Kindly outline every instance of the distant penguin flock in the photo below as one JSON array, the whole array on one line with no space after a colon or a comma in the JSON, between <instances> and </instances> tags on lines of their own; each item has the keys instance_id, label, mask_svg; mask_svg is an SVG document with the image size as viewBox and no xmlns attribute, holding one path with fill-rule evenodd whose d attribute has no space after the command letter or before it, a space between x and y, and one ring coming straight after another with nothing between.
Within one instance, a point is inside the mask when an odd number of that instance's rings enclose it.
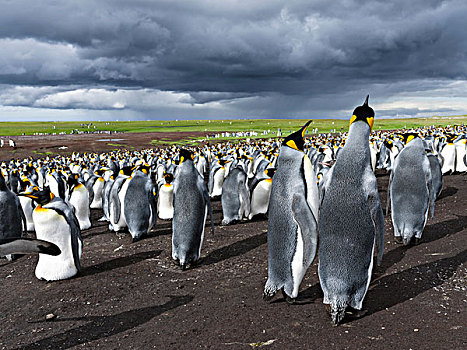
<instances>
[{"instance_id":1,"label":"distant penguin flock","mask_svg":"<svg viewBox=\"0 0 467 350\"><path fill-rule=\"evenodd\" d=\"M320 284L324 294L324 300L333 324L338 325L349 315L357 317L364 314L363 303L371 280L373 265L382 263L385 235L383 210L379 197L375 171L390 172L385 214L391 214L395 242L408 246L420 243L427 220L434 216L434 204L443 189L443 175L467 172L467 128L463 125L440 127L431 126L409 129L373 131L375 113L367 99L353 111L348 132L308 135L309 120L298 130L280 138L206 144L199 147L173 147L136 150L117 150L105 153L81 153L38 159L14 159L0 163L0 255L12 260L25 253L39 253L35 274L38 279L52 281L67 279L79 274L83 249L82 231L91 229L90 210L99 210L110 231L130 234L132 243L144 239L160 220L170 220L172 228L171 257L183 271L200 263L207 226L214 235L212 200L220 200L222 209L222 226L234 225L244 221L267 218L268 256L267 280L263 292L263 299L270 302L280 290L287 303L295 303L304 276L316 257Z\"/></svg>"}]
</instances>

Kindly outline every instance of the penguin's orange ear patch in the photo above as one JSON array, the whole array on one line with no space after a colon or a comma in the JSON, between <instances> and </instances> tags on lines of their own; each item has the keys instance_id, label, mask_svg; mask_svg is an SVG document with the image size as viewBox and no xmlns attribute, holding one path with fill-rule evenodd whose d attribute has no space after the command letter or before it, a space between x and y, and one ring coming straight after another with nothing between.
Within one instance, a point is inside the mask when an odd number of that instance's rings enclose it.
<instances>
[{"instance_id":1,"label":"penguin's orange ear patch","mask_svg":"<svg viewBox=\"0 0 467 350\"><path fill-rule=\"evenodd\" d=\"M356 115L352 115L351 120L350 118L349 127L357 118L357 116Z\"/></svg>"},{"instance_id":2,"label":"penguin's orange ear patch","mask_svg":"<svg viewBox=\"0 0 467 350\"><path fill-rule=\"evenodd\" d=\"M290 140L286 142L286 144L287 146L296 150L299 150L296 144L293 140Z\"/></svg>"},{"instance_id":3,"label":"penguin's orange ear patch","mask_svg":"<svg viewBox=\"0 0 467 350\"><path fill-rule=\"evenodd\" d=\"M372 130L374 122L374 117L369 117L368 119L367 117L367 122L370 127L370 130Z\"/></svg>"}]
</instances>

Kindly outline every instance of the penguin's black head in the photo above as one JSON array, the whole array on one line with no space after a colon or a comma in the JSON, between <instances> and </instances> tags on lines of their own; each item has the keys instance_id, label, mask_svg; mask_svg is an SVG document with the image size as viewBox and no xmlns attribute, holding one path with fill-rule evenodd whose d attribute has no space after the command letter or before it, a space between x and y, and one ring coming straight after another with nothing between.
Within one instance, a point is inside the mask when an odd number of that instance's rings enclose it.
<instances>
[{"instance_id":1,"label":"penguin's black head","mask_svg":"<svg viewBox=\"0 0 467 350\"><path fill-rule=\"evenodd\" d=\"M40 205L44 205L48 203L54 199L55 197L53 193L52 194L49 187L43 187L45 188L41 191L36 187L35 187L32 192L20 194L18 195L22 195L28 197L32 199Z\"/></svg>"},{"instance_id":2,"label":"penguin's black head","mask_svg":"<svg viewBox=\"0 0 467 350\"><path fill-rule=\"evenodd\" d=\"M449 133L447 134L446 135L446 141L449 143L453 143L453 142L456 137L456 135Z\"/></svg>"},{"instance_id":3,"label":"penguin's black head","mask_svg":"<svg viewBox=\"0 0 467 350\"><path fill-rule=\"evenodd\" d=\"M139 170L145 174L148 175L151 167L149 167L151 166L145 163L143 163L141 164L135 168L135 169Z\"/></svg>"},{"instance_id":4,"label":"penguin's black head","mask_svg":"<svg viewBox=\"0 0 467 350\"><path fill-rule=\"evenodd\" d=\"M192 151L185 149L181 148L183 149L180 149L179 155L180 157L179 162L180 166L184 161L189 160L194 160L194 156Z\"/></svg>"},{"instance_id":5,"label":"penguin's black head","mask_svg":"<svg viewBox=\"0 0 467 350\"><path fill-rule=\"evenodd\" d=\"M271 178L272 178L276 171L276 168L269 168L265 170L266 175Z\"/></svg>"},{"instance_id":6,"label":"penguin's black head","mask_svg":"<svg viewBox=\"0 0 467 350\"><path fill-rule=\"evenodd\" d=\"M171 182L175 179L174 178L173 174L169 173L164 173L164 178L167 184L173 183Z\"/></svg>"},{"instance_id":7,"label":"penguin's black head","mask_svg":"<svg viewBox=\"0 0 467 350\"><path fill-rule=\"evenodd\" d=\"M356 107L350 120L350 125L355 122L358 121L363 121L369 125L370 129L371 130L373 126L374 118L374 111L368 104L369 95L368 95L363 105Z\"/></svg>"},{"instance_id":8,"label":"penguin's black head","mask_svg":"<svg viewBox=\"0 0 467 350\"><path fill-rule=\"evenodd\" d=\"M75 173L73 173L68 177L67 182L70 188L76 186L79 182L78 183L79 175Z\"/></svg>"},{"instance_id":9,"label":"penguin's black head","mask_svg":"<svg viewBox=\"0 0 467 350\"><path fill-rule=\"evenodd\" d=\"M403 139L404 144L406 144L408 143L415 138L419 137L417 133L405 133L401 135Z\"/></svg>"},{"instance_id":10,"label":"penguin's black head","mask_svg":"<svg viewBox=\"0 0 467 350\"><path fill-rule=\"evenodd\" d=\"M125 166L121 168L119 172L120 172L120 174L128 176L131 176L132 172L132 167L130 166Z\"/></svg>"},{"instance_id":11,"label":"penguin's black head","mask_svg":"<svg viewBox=\"0 0 467 350\"><path fill-rule=\"evenodd\" d=\"M303 151L304 149L304 136L308 127L311 122L311 120L310 120L299 130L293 133L284 139L283 143L282 144L283 146L287 146L291 148L299 151Z\"/></svg>"}]
</instances>

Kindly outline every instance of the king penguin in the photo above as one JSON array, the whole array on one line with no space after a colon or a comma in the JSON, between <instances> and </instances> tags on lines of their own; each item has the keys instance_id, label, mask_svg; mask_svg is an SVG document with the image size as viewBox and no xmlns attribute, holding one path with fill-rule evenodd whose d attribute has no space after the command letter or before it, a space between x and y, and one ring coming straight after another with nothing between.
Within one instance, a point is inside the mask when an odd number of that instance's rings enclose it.
<instances>
[{"instance_id":1,"label":"king penguin","mask_svg":"<svg viewBox=\"0 0 467 350\"><path fill-rule=\"evenodd\" d=\"M139 166L128 181L128 186L124 198L123 214L129 231L132 237L132 241L135 242L143 238L156 223L157 219L157 206L155 197L156 193L154 186L148 175L149 171L149 166L144 164Z\"/></svg>"},{"instance_id":2,"label":"king penguin","mask_svg":"<svg viewBox=\"0 0 467 350\"><path fill-rule=\"evenodd\" d=\"M376 178L372 170L369 145L369 136L374 122L374 111L368 104L368 95L363 105L356 108L350 120L350 126L347 140L334 165L327 176L324 184L319 217L319 278L324 295L323 304L329 304L331 319L335 325L339 324L342 320L348 307L358 310L362 309L362 303L369 286L372 271L375 242L378 248L378 266L382 259L384 239L384 219L377 188Z\"/></svg>"},{"instance_id":3,"label":"king penguin","mask_svg":"<svg viewBox=\"0 0 467 350\"><path fill-rule=\"evenodd\" d=\"M174 182L174 212L172 224L173 233L172 238L172 256L175 261L179 261L182 270L186 269L186 265L196 263L200 256L204 233L205 223L208 211L210 213L211 229L214 234L214 227L211 204L206 186L203 179L195 167L193 161L193 153L185 149L180 149L180 160L176 178Z\"/></svg>"},{"instance_id":4,"label":"king penguin","mask_svg":"<svg viewBox=\"0 0 467 350\"><path fill-rule=\"evenodd\" d=\"M172 182L173 182L174 178L173 174L169 173L164 173L163 177L165 181L161 181L159 187L159 191L157 199L157 210L159 218L163 220L169 220L173 219L174 210L173 205L173 192L174 190Z\"/></svg>"},{"instance_id":5,"label":"king penguin","mask_svg":"<svg viewBox=\"0 0 467 350\"><path fill-rule=\"evenodd\" d=\"M270 197L268 223L268 279L265 285L263 296L264 301L270 300L281 289L288 303L293 303L298 294L299 286L307 269L314 259L316 251L318 238L317 223L319 197L316 178L310 160L304 152L304 136L307 128L311 121L309 121L301 129L285 138L281 146Z\"/></svg>"},{"instance_id":6,"label":"king penguin","mask_svg":"<svg viewBox=\"0 0 467 350\"><path fill-rule=\"evenodd\" d=\"M68 201L72 206L74 208L76 217L79 223L80 230L85 230L91 227L90 215L89 198L88 190L83 184L79 182L79 174L70 174L70 175L67 181L69 190Z\"/></svg>"},{"instance_id":7,"label":"king penguin","mask_svg":"<svg viewBox=\"0 0 467 350\"><path fill-rule=\"evenodd\" d=\"M221 198L223 215L222 225L228 225L235 221L241 221L244 217L248 217L250 212L250 196L247 187L247 174L240 164L228 172L229 173L223 182Z\"/></svg>"},{"instance_id":8,"label":"king penguin","mask_svg":"<svg viewBox=\"0 0 467 350\"><path fill-rule=\"evenodd\" d=\"M415 236L414 244L418 244L427 220L429 208L433 217L434 203L436 195L433 190L430 161L426 155L425 148L422 140L415 133L405 133L404 138L406 145L395 160L394 166L389 179L389 190L391 206L391 215L394 228L394 233L396 242L408 245Z\"/></svg>"},{"instance_id":9,"label":"king penguin","mask_svg":"<svg viewBox=\"0 0 467 350\"><path fill-rule=\"evenodd\" d=\"M8 189L4 178L2 172L0 172L0 239L13 238L20 238L23 234L23 227L26 227L26 219L23 212L19 198L13 192ZM13 256L7 256L8 260L12 260Z\"/></svg>"},{"instance_id":10,"label":"king penguin","mask_svg":"<svg viewBox=\"0 0 467 350\"><path fill-rule=\"evenodd\" d=\"M75 216L71 207L60 198L51 193L47 186L43 191L36 191L25 195L35 200L38 205L34 211L33 216L37 238L51 242L57 245L62 253L56 256L40 254L36 268L35 274L38 279L43 279L48 281L61 280L73 277L80 271L80 259L82 251L82 239L78 221Z\"/></svg>"},{"instance_id":11,"label":"king penguin","mask_svg":"<svg viewBox=\"0 0 467 350\"><path fill-rule=\"evenodd\" d=\"M249 219L251 220L254 216L262 214L266 214L268 211L273 178L273 176L276 170L275 168L268 168L265 172L265 177L261 179L254 182L251 187L251 199Z\"/></svg>"}]
</instances>

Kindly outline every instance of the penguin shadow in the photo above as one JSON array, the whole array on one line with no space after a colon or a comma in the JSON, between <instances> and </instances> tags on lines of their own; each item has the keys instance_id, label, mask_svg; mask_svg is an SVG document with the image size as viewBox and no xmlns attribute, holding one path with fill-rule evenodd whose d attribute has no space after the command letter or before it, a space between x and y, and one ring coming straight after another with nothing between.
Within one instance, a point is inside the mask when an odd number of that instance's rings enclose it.
<instances>
[{"instance_id":1,"label":"penguin shadow","mask_svg":"<svg viewBox=\"0 0 467 350\"><path fill-rule=\"evenodd\" d=\"M318 282L304 290L299 293L294 303L290 304L291 306L298 305L305 305L315 303L319 299L323 299L324 295L319 282ZM271 302L271 304L282 303L287 302L286 298L282 297L275 300Z\"/></svg>"},{"instance_id":2,"label":"penguin shadow","mask_svg":"<svg viewBox=\"0 0 467 350\"><path fill-rule=\"evenodd\" d=\"M232 244L215 250L211 252L204 257L200 259L199 263L194 267L196 268L199 266L205 266L217 263L230 258L242 255L266 243L267 241L267 234L266 232L235 242Z\"/></svg>"},{"instance_id":3,"label":"penguin shadow","mask_svg":"<svg viewBox=\"0 0 467 350\"><path fill-rule=\"evenodd\" d=\"M467 228L467 216L456 215L458 218L432 224L425 227L421 240L419 245L427 244L452 234L455 234L462 231ZM403 246L405 245L400 245L384 254L382 264L380 267L376 266L374 272L375 278L379 278L392 266L401 261L404 257L407 251L414 247L413 245Z\"/></svg>"},{"instance_id":4,"label":"penguin shadow","mask_svg":"<svg viewBox=\"0 0 467 350\"><path fill-rule=\"evenodd\" d=\"M170 221L166 221L164 220L162 224L156 224L148 234L143 237L143 239L148 238L166 235L168 235L172 233L172 222Z\"/></svg>"},{"instance_id":5,"label":"penguin shadow","mask_svg":"<svg viewBox=\"0 0 467 350\"><path fill-rule=\"evenodd\" d=\"M382 311L411 299L426 291L443 284L444 282L452 277L459 266L467 261L467 250L464 250L454 256L415 266L393 274L385 276L371 283L367 297L366 304L368 312L366 316Z\"/></svg>"},{"instance_id":6,"label":"penguin shadow","mask_svg":"<svg viewBox=\"0 0 467 350\"><path fill-rule=\"evenodd\" d=\"M64 349L73 347L82 344L109 337L130 330L148 322L155 317L169 311L191 302L195 296L187 295L184 296L169 296L170 300L164 304L145 307L122 312L114 315L106 316L90 316L63 318L58 318L49 322L55 323L59 322L74 321L85 322L85 324L56 335L42 339L30 344L16 348L16 350L53 349Z\"/></svg>"},{"instance_id":7,"label":"penguin shadow","mask_svg":"<svg viewBox=\"0 0 467 350\"><path fill-rule=\"evenodd\" d=\"M157 257L162 253L162 250L154 250L152 251L140 252L133 255L120 257L105 261L101 263L94 265L85 267L81 269L80 276L82 277L86 276L90 276L101 273L106 271L110 271L119 268L124 267L138 263L138 262Z\"/></svg>"},{"instance_id":8,"label":"penguin shadow","mask_svg":"<svg viewBox=\"0 0 467 350\"><path fill-rule=\"evenodd\" d=\"M454 187L450 186L445 188L444 188L437 199L436 199L437 201L448 197L452 196L458 192L458 189Z\"/></svg>"}]
</instances>

